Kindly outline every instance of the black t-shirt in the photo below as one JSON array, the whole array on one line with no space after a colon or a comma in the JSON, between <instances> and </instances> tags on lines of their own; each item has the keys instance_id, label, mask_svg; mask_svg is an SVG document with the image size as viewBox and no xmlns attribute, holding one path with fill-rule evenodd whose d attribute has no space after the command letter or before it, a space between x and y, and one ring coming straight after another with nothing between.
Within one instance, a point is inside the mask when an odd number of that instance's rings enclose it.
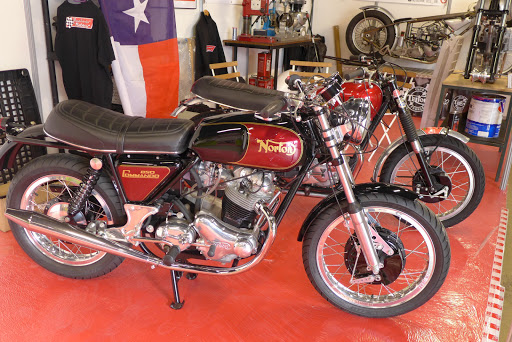
<instances>
[{"instance_id":1,"label":"black t-shirt","mask_svg":"<svg viewBox=\"0 0 512 342\"><path fill-rule=\"evenodd\" d=\"M111 106L113 87L110 72L110 64L115 59L111 44L109 30L101 10L95 4L90 1L79 4L72 4L66 1L57 8L57 32L55 44L56 53L62 68L64 85L68 98L81 100L108 108Z\"/></svg>"}]
</instances>

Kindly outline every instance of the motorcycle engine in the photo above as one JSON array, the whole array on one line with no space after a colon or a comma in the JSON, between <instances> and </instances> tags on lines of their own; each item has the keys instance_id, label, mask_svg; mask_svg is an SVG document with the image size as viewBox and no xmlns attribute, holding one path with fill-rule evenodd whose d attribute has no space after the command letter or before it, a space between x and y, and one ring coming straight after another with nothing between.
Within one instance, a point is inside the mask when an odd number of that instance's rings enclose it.
<instances>
[{"instance_id":1,"label":"motorcycle engine","mask_svg":"<svg viewBox=\"0 0 512 342\"><path fill-rule=\"evenodd\" d=\"M206 259L217 261L224 263L229 262L237 258L246 258L257 252L260 228L256 221L258 217L257 205L260 201L269 206L279 189L275 186L273 173L255 170L250 168L239 167L232 170L220 168L211 163L203 162L196 168L204 185L215 184L215 189L224 189L224 195L222 199L205 192L201 199L202 203L200 212L196 214L193 224L189 224L181 218L174 216L156 229L156 236L166 240L177 246L182 250L194 245ZM223 182L217 181L220 176Z\"/></svg>"},{"instance_id":2,"label":"motorcycle engine","mask_svg":"<svg viewBox=\"0 0 512 342\"><path fill-rule=\"evenodd\" d=\"M440 48L444 40L448 37L446 33L446 29L439 23L435 22L418 28L414 28L408 41L407 47L397 47L394 52L399 55L411 58L424 60L427 61L435 61L440 53Z\"/></svg>"}]
</instances>

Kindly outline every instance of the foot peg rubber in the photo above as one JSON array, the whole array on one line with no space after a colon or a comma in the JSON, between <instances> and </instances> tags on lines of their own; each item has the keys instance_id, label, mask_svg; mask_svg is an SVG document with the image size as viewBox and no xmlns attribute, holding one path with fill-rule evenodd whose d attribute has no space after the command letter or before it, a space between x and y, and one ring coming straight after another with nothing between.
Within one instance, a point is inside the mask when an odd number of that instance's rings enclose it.
<instances>
[{"instance_id":1,"label":"foot peg rubber","mask_svg":"<svg viewBox=\"0 0 512 342\"><path fill-rule=\"evenodd\" d=\"M167 246L165 246L164 249L166 253L164 257L163 258L163 264L167 266L170 266L175 263L176 258L181 251L180 250L177 246L171 246L173 247Z\"/></svg>"}]
</instances>

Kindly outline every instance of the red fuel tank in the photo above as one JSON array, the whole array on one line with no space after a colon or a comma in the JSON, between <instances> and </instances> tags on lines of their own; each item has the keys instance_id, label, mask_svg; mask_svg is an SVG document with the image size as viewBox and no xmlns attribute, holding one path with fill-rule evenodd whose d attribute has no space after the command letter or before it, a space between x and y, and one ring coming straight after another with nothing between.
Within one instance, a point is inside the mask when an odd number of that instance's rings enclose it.
<instances>
[{"instance_id":1,"label":"red fuel tank","mask_svg":"<svg viewBox=\"0 0 512 342\"><path fill-rule=\"evenodd\" d=\"M200 124L193 140L192 148L203 160L226 164L231 164L277 171L289 171L300 163L304 150L303 142L299 134L287 126L291 126L289 122L271 123L258 123L253 121L262 121L253 118L253 115L241 115L237 116L227 116L219 119L205 120Z\"/></svg>"},{"instance_id":2,"label":"red fuel tank","mask_svg":"<svg viewBox=\"0 0 512 342\"><path fill-rule=\"evenodd\" d=\"M246 123L243 125L247 128L249 135L249 140L246 152L242 159L235 164L259 168L278 170L290 170L298 164L302 157L303 150L302 141L298 134L291 130L286 128L267 124Z\"/></svg>"},{"instance_id":3,"label":"red fuel tank","mask_svg":"<svg viewBox=\"0 0 512 342\"><path fill-rule=\"evenodd\" d=\"M370 102L372 103L371 114L372 119L376 115L382 104L383 95L382 91L378 85L372 82L362 81L357 80L353 81L344 82L342 86L343 92L341 93L343 101L346 101L352 97L357 98L365 98L369 97Z\"/></svg>"}]
</instances>

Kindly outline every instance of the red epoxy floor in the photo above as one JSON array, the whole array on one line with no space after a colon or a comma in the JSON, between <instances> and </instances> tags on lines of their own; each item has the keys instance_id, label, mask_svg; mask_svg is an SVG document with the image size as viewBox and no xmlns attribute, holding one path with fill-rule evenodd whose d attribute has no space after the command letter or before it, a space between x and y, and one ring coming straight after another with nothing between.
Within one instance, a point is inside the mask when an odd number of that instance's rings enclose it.
<instances>
[{"instance_id":1,"label":"red epoxy floor","mask_svg":"<svg viewBox=\"0 0 512 342\"><path fill-rule=\"evenodd\" d=\"M318 200L306 198L296 198L278 230L278 236L267 258L252 270L239 275L224 277L200 275L193 281L185 279L180 281L181 293L186 302L183 310L175 311L168 308L171 296L171 287L169 271L161 269L150 270L150 266L126 259L121 266L106 276L91 280L72 280L58 276L43 269L29 259L16 244L11 233L0 233L0 341L121 341L212 341L476 341L481 339L500 210L505 206L505 194L494 181L498 160L497 148L472 145L484 164L487 184L485 194L481 204L474 214L464 222L448 230L452 251L452 263L446 282L438 293L427 304L408 314L390 319L368 319L350 315L331 306L313 289L302 266L301 245L296 239L300 224ZM368 181L373 163L366 163L358 182Z\"/></svg>"}]
</instances>

